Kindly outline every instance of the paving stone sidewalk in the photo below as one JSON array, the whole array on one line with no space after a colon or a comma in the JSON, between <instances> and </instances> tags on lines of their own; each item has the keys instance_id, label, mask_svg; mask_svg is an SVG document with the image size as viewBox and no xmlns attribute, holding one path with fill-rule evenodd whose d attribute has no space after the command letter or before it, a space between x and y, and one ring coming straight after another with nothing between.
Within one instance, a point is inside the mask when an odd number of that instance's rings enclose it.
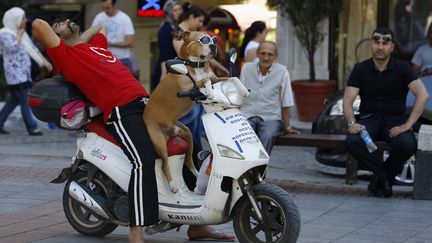
<instances>
[{"instance_id":1,"label":"paving stone sidewalk","mask_svg":"<svg viewBox=\"0 0 432 243\"><path fill-rule=\"evenodd\" d=\"M366 181L360 180L359 184L352 186L344 185L344 178L337 169L324 168L314 160L314 148L285 147L275 146L268 172L268 181L279 185L289 191L300 210L302 226L299 242L432 242L432 202L412 200L411 187L395 187L395 197L388 199L366 197ZM44 131L44 137L30 137L21 129L14 129L9 136L0 136L0 242L41 242L45 243L70 242L127 242L127 227L120 227L105 238L92 238L78 234L69 224L64 216L61 201L63 185L48 183L63 167L68 166L74 153L77 133L57 129ZM186 227L181 227L179 232L173 230L165 233L146 237L146 242L156 243L163 242L188 242L186 235ZM214 227L228 233L234 233L231 222ZM340 175L329 175L329 171L334 173Z\"/></svg>"}]
</instances>

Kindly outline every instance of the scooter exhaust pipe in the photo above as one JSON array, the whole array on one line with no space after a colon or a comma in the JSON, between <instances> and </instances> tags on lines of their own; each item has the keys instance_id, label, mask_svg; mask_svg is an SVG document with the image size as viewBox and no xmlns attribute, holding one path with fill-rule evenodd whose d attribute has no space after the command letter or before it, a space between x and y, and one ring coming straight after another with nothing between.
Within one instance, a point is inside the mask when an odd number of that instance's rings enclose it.
<instances>
[{"instance_id":1,"label":"scooter exhaust pipe","mask_svg":"<svg viewBox=\"0 0 432 243\"><path fill-rule=\"evenodd\" d=\"M107 214L100 204L87 193L79 184L74 181L72 181L69 186L69 195L74 199L98 215L106 219L110 219L109 215Z\"/></svg>"}]
</instances>

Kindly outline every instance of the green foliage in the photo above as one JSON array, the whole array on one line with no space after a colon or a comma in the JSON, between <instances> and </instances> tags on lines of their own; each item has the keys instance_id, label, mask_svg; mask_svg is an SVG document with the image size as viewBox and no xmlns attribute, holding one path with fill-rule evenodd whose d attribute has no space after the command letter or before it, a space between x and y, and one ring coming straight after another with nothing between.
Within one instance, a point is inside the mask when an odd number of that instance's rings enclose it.
<instances>
[{"instance_id":1,"label":"green foliage","mask_svg":"<svg viewBox=\"0 0 432 243\"><path fill-rule=\"evenodd\" d=\"M293 26L298 39L300 43L306 51L308 60L310 65L310 80L315 82L314 58L314 54L319 45L321 44L324 39L324 35L320 30L319 23L327 17L336 15L341 9L343 4L343 0L267 0L267 4L271 7L275 7L279 8L282 15L290 20Z\"/></svg>"}]
</instances>

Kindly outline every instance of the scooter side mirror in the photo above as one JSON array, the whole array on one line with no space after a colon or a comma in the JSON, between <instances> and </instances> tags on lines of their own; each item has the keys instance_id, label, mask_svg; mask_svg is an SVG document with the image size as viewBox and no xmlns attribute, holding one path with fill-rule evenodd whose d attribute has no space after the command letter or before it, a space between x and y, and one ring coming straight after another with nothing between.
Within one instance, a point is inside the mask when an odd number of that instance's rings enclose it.
<instances>
[{"instance_id":1,"label":"scooter side mirror","mask_svg":"<svg viewBox=\"0 0 432 243\"><path fill-rule=\"evenodd\" d=\"M237 52L235 48L230 48L232 49L229 49L228 53L230 64L234 64L236 62L237 56Z\"/></svg>"},{"instance_id":2,"label":"scooter side mirror","mask_svg":"<svg viewBox=\"0 0 432 243\"><path fill-rule=\"evenodd\" d=\"M233 68L236 62L237 58L237 50L234 48L230 48L227 53L227 54L229 58L229 76L232 77L233 75Z\"/></svg>"}]
</instances>

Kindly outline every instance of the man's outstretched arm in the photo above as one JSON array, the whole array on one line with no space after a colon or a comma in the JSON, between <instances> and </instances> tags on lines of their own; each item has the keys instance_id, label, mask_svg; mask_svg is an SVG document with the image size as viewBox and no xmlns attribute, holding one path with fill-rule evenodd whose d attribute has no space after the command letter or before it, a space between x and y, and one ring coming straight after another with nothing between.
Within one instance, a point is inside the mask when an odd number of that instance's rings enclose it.
<instances>
[{"instance_id":1,"label":"man's outstretched arm","mask_svg":"<svg viewBox=\"0 0 432 243\"><path fill-rule=\"evenodd\" d=\"M106 27L103 25L97 25L88 29L83 33L82 33L80 37L84 43L85 42L88 43L96 34L100 33L106 36Z\"/></svg>"},{"instance_id":2,"label":"man's outstretched arm","mask_svg":"<svg viewBox=\"0 0 432 243\"><path fill-rule=\"evenodd\" d=\"M32 34L35 39L39 42L46 48L52 48L57 47L60 43L60 39L57 35L52 29L50 25L45 21L41 19L35 19L32 24Z\"/></svg>"}]
</instances>

